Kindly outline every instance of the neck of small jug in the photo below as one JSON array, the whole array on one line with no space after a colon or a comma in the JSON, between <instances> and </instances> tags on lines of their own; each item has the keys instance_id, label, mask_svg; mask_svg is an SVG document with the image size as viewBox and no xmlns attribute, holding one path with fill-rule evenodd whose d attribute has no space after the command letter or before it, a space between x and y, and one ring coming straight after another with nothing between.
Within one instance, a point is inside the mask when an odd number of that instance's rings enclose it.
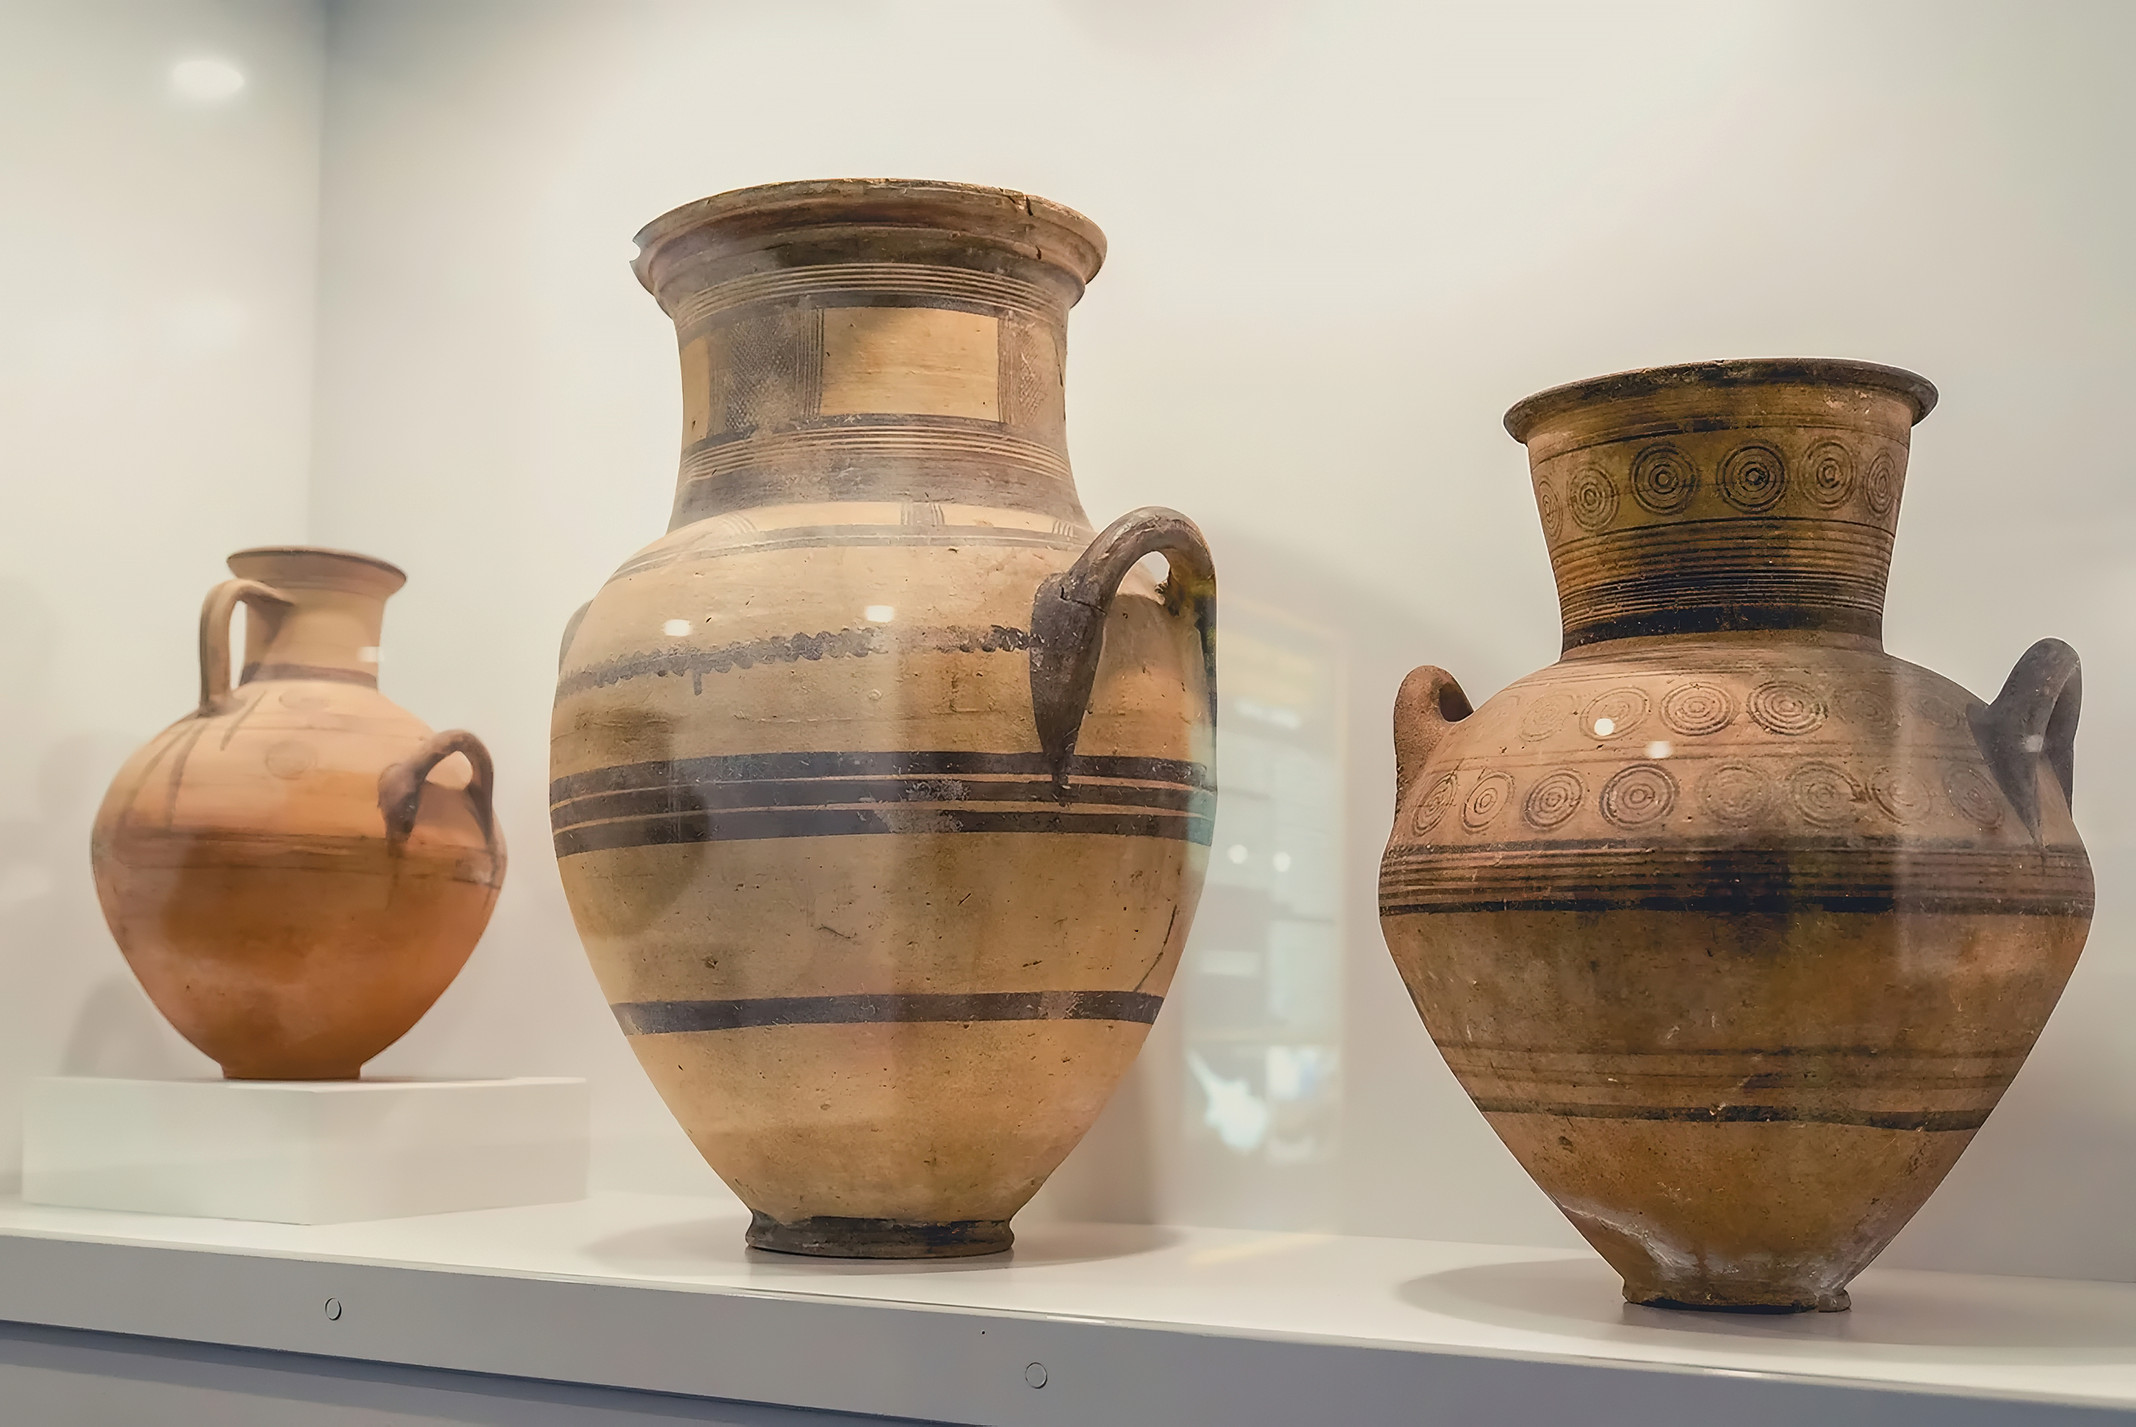
<instances>
[{"instance_id":1,"label":"neck of small jug","mask_svg":"<svg viewBox=\"0 0 2136 1427\"><path fill-rule=\"evenodd\" d=\"M385 601L404 579L396 569L334 552L278 551L240 554L229 561L233 574L267 585L287 601L286 606L248 605L240 683L279 679L322 679L376 686Z\"/></svg>"},{"instance_id":2,"label":"neck of small jug","mask_svg":"<svg viewBox=\"0 0 2136 1427\"><path fill-rule=\"evenodd\" d=\"M384 604L381 597L328 589L282 588L292 606L278 616L248 615L241 683L264 679L327 678L342 682L376 683Z\"/></svg>"},{"instance_id":3,"label":"neck of small jug","mask_svg":"<svg viewBox=\"0 0 2136 1427\"><path fill-rule=\"evenodd\" d=\"M683 291L661 293L676 323L682 375L684 430L671 530L710 518L780 507L838 507L792 523L967 523L945 517L943 507L1007 509L1087 532L1088 522L1075 489L1065 439L1064 374L1068 309L1077 295L1035 263L967 265L915 253L902 260L822 261L780 266L724 266Z\"/></svg>"}]
</instances>

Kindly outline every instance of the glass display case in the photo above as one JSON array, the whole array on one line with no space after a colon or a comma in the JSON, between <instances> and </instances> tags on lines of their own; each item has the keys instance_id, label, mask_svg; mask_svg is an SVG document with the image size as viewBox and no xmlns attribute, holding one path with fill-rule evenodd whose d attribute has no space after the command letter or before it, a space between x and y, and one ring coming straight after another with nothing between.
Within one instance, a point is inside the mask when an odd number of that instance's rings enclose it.
<instances>
[{"instance_id":1,"label":"glass display case","mask_svg":"<svg viewBox=\"0 0 2136 1427\"><path fill-rule=\"evenodd\" d=\"M2132 102L2113 68L2136 26L2118 6L1244 5L797 6L304 0L0 3L0 431L7 519L0 522L0 1166L26 1193L1 1210L0 1396L77 1406L121 1334L193 1343L239 1402L316 1357L579 1384L584 1412L651 1413L628 1392L956 1422L1121 1421L1142 1400L1181 1420L1368 1420L1424 1393L1536 1416L1593 1392L1594 1411L1859 1412L1849 1382L1921 1411L2136 1411L2136 1244L2121 1206L2136 1170L2127 881L2136 762L2118 751L2136 704L2136 508L2111 418L2136 370ZM1917 1056L1915 1081L1839 1117L1949 1171L1854 1288L1852 1314L1764 1320L1628 1307L1545 1161L1577 1136L1520 1139L1481 1015L1382 931L1381 849L1532 858L1557 832L1665 861L1661 824L1728 801L1685 747L1723 727L1777 740L1859 733L1868 753L1787 743L1830 775L1752 770L1848 874L1942 819L2058 861L2081 954L2056 1000L2067 949L1908 931L1885 986L1968 955L2037 990L2044 1029L1947 996L1973 1040L1936 1047L1925 1010L1867 1046L1867 1012L1803 1009L1718 1092L1678 1065L1648 1119L1771 1130L1863 1064ZM358 1083L519 1086L436 1117L466 1214L270 1228L260 1186L217 1199L213 1155L190 1162L192 1216L55 1206L24 1151L23 1114L94 1150L109 1134L39 1086L218 1078L128 967L170 903L106 924L90 840L113 777L201 699L200 597L238 571L231 678L363 682L429 722L343 780L385 878L483 859L473 954ZM1876 545L1890 581L1808 557L1804 607L1880 601L1883 648L1954 683L1846 693L1774 671L1687 696L1674 672L1621 708L1566 695L1567 823L1509 760L1502 824L1485 762L1546 747L1530 672L1585 641L1645 637L1580 613L1699 605L1637 579L1704 568L1692 537L1599 595L1576 543L1632 527L1765 520L1706 632L1735 638L1810 518ZM1736 358L1840 358L1921 373L1934 412L1836 456L1837 406L1737 450L1707 407L1525 451L1503 423L1524 397L1605 373ZM1006 1198L765 1199L714 1150L777 1056L705 1071L673 1036L787 1031L828 1058L750 1151L766 1164L821 1130L820 1187L909 1110L913 1163L1044 1140ZM293 547L353 551L406 573L376 631L317 661L269 653L276 591ZM1152 506L1193 518L1117 555L1088 621L1094 664L1066 746L1046 730L1044 590L1081 589L1115 520ZM872 219L750 203L645 228L710 194L863 175L977 186L1008 207ZM1397 770L1394 706L1417 665L1453 671L1430 706L1499 742ZM801 1354L670 1361L669 1309L700 1332L878 1346L819 1382ZM1003 1247L1012 1213L1020 1247L949 1271L765 1256L812 1242ZM1776 916L1775 957L1808 945L1807 855L1782 849L1767 903L1730 871L1725 915ZM276 797L316 774L298 689L249 733ZM289 1179L358 1160L345 1110L288 1109ZM607 902L569 864L626 814L655 829ZM2082 654L2024 718L1996 698L2018 657L2047 636ZM1597 994L1661 1018L1608 1054L1681 1050L1666 987L1631 976ZM546 1369L542 1344L603 1313L664 1345L642 1363L606 1329ZM1214 691L1200 664L1199 538L1214 564ZM158 1108L166 1143L264 1132ZM1563 893L1567 945L1605 944L1600 905ZM1519 1055L1601 1055L1561 1018ZM1018 1344L998 1364L913 1305ZM454 1207L390 1189L365 1168L347 1202ZM1619 1398L1560 1364L1643 1364ZM1642 1181L1684 1199L1685 1157L1657 1149ZM613 595L662 559L691 593ZM1536 961L1501 952L1471 983L1534 980ZM1495 913L1519 898L1501 887L1444 905ZM745 863L743 824L786 845ZM1926 894L1914 861L1883 910ZM371 786L401 768L400 813Z\"/></svg>"}]
</instances>

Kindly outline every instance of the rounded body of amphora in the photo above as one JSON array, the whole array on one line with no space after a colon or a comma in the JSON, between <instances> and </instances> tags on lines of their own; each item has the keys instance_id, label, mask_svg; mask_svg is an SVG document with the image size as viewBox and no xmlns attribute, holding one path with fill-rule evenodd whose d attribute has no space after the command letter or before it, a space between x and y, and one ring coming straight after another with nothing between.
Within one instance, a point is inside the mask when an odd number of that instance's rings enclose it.
<instances>
[{"instance_id":1,"label":"rounded body of amphora","mask_svg":"<svg viewBox=\"0 0 2136 1427\"><path fill-rule=\"evenodd\" d=\"M1177 514L1140 510L1095 534L1077 498L1065 451L1062 375L1067 312L1102 259L1103 236L1081 215L1023 194L929 182L792 183L722 195L673 211L640 234L639 275L677 325L683 382L683 456L671 530L619 568L566 632L552 727L552 824L564 885L593 968L642 1066L706 1159L754 1212L751 1245L823 1255L905 1257L996 1252L1010 1245L1008 1221L1087 1130L1142 1044L1173 975L1204 874L1213 795L1213 572L1201 536ZM1154 551L1170 562L1161 586L1133 567Z\"/></svg>"},{"instance_id":2,"label":"rounded body of amphora","mask_svg":"<svg viewBox=\"0 0 2136 1427\"><path fill-rule=\"evenodd\" d=\"M505 848L492 820L490 756L471 733L433 732L378 691L376 673L384 601L405 579L397 568L368 557L310 547L248 550L229 557L235 578L211 590L201 614L201 704L135 754L114 778L95 823L91 850L98 893L112 933L151 1000L181 1034L236 1079L344 1080L408 1031L452 981L481 937L504 876ZM228 627L238 604L248 608L244 666L232 687Z\"/></svg>"},{"instance_id":3,"label":"rounded body of amphora","mask_svg":"<svg viewBox=\"0 0 2136 1427\"><path fill-rule=\"evenodd\" d=\"M1912 425L1934 404L1934 388L1908 373L1856 362L1739 361L1632 373L1545 392L1513 408L1506 424L1526 444L1563 610L1564 657L1475 709L1443 670L1416 670L1396 704L1399 810L1380 876L1382 927L1414 1000L1449 1065L1515 1156L1622 1277L1632 1302L1708 1308L1843 1309L1846 1285L1917 1211L1992 1110L2040 1033L2083 947L2092 905L2092 876L2069 811L2079 666L2068 646L2045 640L2026 654L1993 704L1881 648L1882 603Z\"/></svg>"}]
</instances>

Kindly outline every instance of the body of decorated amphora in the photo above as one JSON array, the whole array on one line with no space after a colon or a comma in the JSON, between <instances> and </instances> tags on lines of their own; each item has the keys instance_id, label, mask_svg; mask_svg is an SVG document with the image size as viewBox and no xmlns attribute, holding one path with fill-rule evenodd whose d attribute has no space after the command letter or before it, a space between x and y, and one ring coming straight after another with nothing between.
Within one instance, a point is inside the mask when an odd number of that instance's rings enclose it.
<instances>
[{"instance_id":1,"label":"body of decorated amphora","mask_svg":"<svg viewBox=\"0 0 2136 1427\"><path fill-rule=\"evenodd\" d=\"M1384 933L1416 1003L1449 1066L1526 1169L1624 1280L1628 1300L1665 1306L1781 1310L1845 1308L1846 1286L1922 1205L1998 1101L2038 1036L2082 949L2092 906L2092 876L2069 811L2079 684L2076 654L2052 639L2027 651L1992 704L1881 648L1882 605L1912 426L1934 404L1934 388L1907 372L1854 362L1774 359L1628 372L1543 393L1514 407L1506 425L1526 445L1564 616L1564 657L1471 710L1455 680L1434 667L1411 674L1395 707L1400 802L1379 885Z\"/></svg>"},{"instance_id":2,"label":"body of decorated amphora","mask_svg":"<svg viewBox=\"0 0 2136 1427\"><path fill-rule=\"evenodd\" d=\"M1142 1044L1173 974L1204 873L1213 793L1213 571L1202 538L1183 516L1144 509L1094 533L1072 484L1064 441L1063 362L1067 313L1101 262L1103 235L1081 215L1025 194L939 183L834 180L724 193L669 213L641 233L637 273L677 325L683 384L682 464L670 531L617 570L566 633L552 727L552 825L563 881L594 970L641 1064L706 1159L753 1211L752 1246L825 1255L908 1257L996 1252L1010 1245L1009 1220L1090 1126ZM1160 550L1170 563L1161 586L1134 566Z\"/></svg>"},{"instance_id":3,"label":"body of decorated amphora","mask_svg":"<svg viewBox=\"0 0 2136 1427\"><path fill-rule=\"evenodd\" d=\"M504 878L505 848L491 816L491 758L475 735L456 730L436 734L377 690L377 667L384 600L405 582L401 571L378 559L331 550L297 547L246 550L228 558L234 578L209 592L200 621L200 704L164 731L126 762L109 789L93 829L92 856L98 893L112 933L149 997L176 1029L234 1079L345 1080L410 1029L457 975L481 936ZM244 664L232 687L229 627L239 604L247 608Z\"/></svg>"}]
</instances>

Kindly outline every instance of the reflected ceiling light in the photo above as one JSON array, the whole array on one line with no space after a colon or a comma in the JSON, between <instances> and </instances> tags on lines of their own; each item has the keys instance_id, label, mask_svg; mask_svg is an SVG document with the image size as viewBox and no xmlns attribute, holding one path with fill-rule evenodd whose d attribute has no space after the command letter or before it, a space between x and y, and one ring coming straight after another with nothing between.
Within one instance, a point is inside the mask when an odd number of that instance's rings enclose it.
<instances>
[{"instance_id":1,"label":"reflected ceiling light","mask_svg":"<svg viewBox=\"0 0 2136 1427\"><path fill-rule=\"evenodd\" d=\"M177 98L191 103L216 104L231 100L244 90L248 81L245 72L227 58L210 55L195 55L174 62L169 72L169 88Z\"/></svg>"}]
</instances>

